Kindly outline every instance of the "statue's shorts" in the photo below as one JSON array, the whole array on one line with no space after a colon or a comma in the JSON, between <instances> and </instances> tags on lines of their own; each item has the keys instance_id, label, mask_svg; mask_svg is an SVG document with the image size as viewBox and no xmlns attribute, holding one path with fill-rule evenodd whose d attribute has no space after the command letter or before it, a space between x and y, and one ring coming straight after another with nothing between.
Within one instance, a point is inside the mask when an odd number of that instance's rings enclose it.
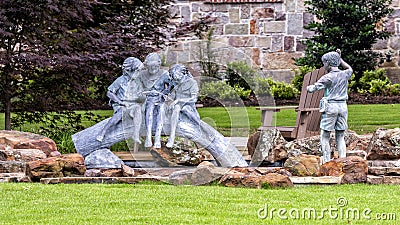
<instances>
[{"instance_id":1,"label":"statue's shorts","mask_svg":"<svg viewBox=\"0 0 400 225\"><path fill-rule=\"evenodd\" d=\"M322 115L320 126L320 129L328 131L339 130L345 130L348 128L347 121L348 115L348 111L346 101L342 101L338 102L329 102L326 110Z\"/></svg>"}]
</instances>

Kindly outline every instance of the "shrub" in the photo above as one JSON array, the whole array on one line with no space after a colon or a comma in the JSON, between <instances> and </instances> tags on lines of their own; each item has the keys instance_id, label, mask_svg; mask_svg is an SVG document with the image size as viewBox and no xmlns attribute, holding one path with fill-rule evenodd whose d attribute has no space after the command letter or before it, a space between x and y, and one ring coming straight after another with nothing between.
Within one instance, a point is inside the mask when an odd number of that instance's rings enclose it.
<instances>
[{"instance_id":1,"label":"shrub","mask_svg":"<svg viewBox=\"0 0 400 225\"><path fill-rule=\"evenodd\" d=\"M200 92L200 99L202 99L205 97L209 97L214 99L223 100L229 100L227 101L234 100L238 100L238 95L233 87L229 86L225 81L216 81L212 82L209 82L203 83Z\"/></svg>"},{"instance_id":2,"label":"shrub","mask_svg":"<svg viewBox=\"0 0 400 225\"><path fill-rule=\"evenodd\" d=\"M294 70L295 75L291 83L297 90L301 91L302 89L303 82L305 74L312 71L316 69L314 66L310 66L304 65L306 66L300 66L298 69Z\"/></svg>"},{"instance_id":3,"label":"shrub","mask_svg":"<svg viewBox=\"0 0 400 225\"><path fill-rule=\"evenodd\" d=\"M271 78L258 78L256 79L257 83L255 93L260 96L271 95L275 98L280 99L290 99L294 98L300 93L292 84L288 84L284 82L275 81Z\"/></svg>"},{"instance_id":4,"label":"shrub","mask_svg":"<svg viewBox=\"0 0 400 225\"><path fill-rule=\"evenodd\" d=\"M257 76L258 75L256 70L252 68L245 62L233 62L227 64L226 78L229 85L233 87L237 86L245 89L246 90L251 90L251 87L255 86L254 85L254 81Z\"/></svg>"},{"instance_id":5,"label":"shrub","mask_svg":"<svg viewBox=\"0 0 400 225\"><path fill-rule=\"evenodd\" d=\"M385 23L385 18L392 13L393 9L389 6L392 0L365 0L359 1L337 0L316 1L306 0L304 3L307 8L307 12L312 13L317 19L304 27L306 29L315 32L315 35L307 39L304 43L306 47L305 56L296 60L296 65L308 65L318 67L322 67L321 56L328 51L333 51L337 48L341 49L344 60L350 64L354 70L355 76L355 81L358 81L362 74L366 69L372 70L375 68L379 54L371 50L373 45L379 39L386 39L390 37L391 33L383 27L383 28L378 27L381 23ZM358 88L355 83L354 88Z\"/></svg>"},{"instance_id":6,"label":"shrub","mask_svg":"<svg viewBox=\"0 0 400 225\"><path fill-rule=\"evenodd\" d=\"M362 77L359 80L357 90L360 93L369 93L376 96L379 95L396 95L400 94L400 84L391 84L391 83L388 77L387 77L385 69L381 68L382 69L372 70L368 70L364 72ZM349 87L351 87L350 88L354 86L355 82L354 78L351 79Z\"/></svg>"}]
</instances>

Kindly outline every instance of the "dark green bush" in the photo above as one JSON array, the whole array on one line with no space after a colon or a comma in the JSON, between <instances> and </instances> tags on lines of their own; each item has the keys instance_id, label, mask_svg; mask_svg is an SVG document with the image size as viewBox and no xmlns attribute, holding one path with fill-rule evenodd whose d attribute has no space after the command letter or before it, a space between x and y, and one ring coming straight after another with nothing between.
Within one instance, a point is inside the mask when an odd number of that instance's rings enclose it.
<instances>
[{"instance_id":1,"label":"dark green bush","mask_svg":"<svg viewBox=\"0 0 400 225\"><path fill-rule=\"evenodd\" d=\"M311 13L316 17L316 21L312 22L305 27L305 29L315 32L315 35L302 42L306 45L305 56L296 60L296 65L308 65L318 68L322 66L321 58L324 53L336 50L337 48L341 49L344 60L352 66L355 76L355 85L353 85L354 91L358 87L357 83L365 70L374 70L377 64L379 55L371 50L373 45L379 39L387 39L391 34L383 27L379 28L379 24L384 23L384 19L394 10L389 7L391 0L363 0L359 1L337 0L312 1L306 0L305 4L307 8L307 12Z\"/></svg>"}]
</instances>

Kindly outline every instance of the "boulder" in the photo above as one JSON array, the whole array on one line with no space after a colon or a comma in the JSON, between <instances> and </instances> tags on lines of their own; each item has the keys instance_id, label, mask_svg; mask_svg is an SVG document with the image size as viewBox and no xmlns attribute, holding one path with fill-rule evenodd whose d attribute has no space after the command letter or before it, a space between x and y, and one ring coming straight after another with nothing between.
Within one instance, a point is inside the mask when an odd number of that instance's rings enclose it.
<instances>
[{"instance_id":1,"label":"boulder","mask_svg":"<svg viewBox=\"0 0 400 225\"><path fill-rule=\"evenodd\" d=\"M13 151L14 159L18 161L28 162L42 159L47 158L47 156L42 150L38 149L14 149Z\"/></svg>"},{"instance_id":2,"label":"boulder","mask_svg":"<svg viewBox=\"0 0 400 225\"><path fill-rule=\"evenodd\" d=\"M123 163L123 161L110 151L111 150L107 148L103 148L91 152L87 155L84 158L84 163L86 167L86 168L91 169L97 168L102 169L109 168L120 169Z\"/></svg>"},{"instance_id":3,"label":"boulder","mask_svg":"<svg viewBox=\"0 0 400 225\"><path fill-rule=\"evenodd\" d=\"M284 166L289 172L291 172L293 176L318 176L320 168L320 157L318 156L308 155L302 154L296 157L290 157L285 161Z\"/></svg>"},{"instance_id":4,"label":"boulder","mask_svg":"<svg viewBox=\"0 0 400 225\"><path fill-rule=\"evenodd\" d=\"M69 176L80 176L84 174L86 170L84 165L83 158L80 154L68 154L63 156L55 157L49 157L44 159L33 161L27 163L27 174L31 179L33 181L40 181L41 178L49 178Z\"/></svg>"},{"instance_id":5,"label":"boulder","mask_svg":"<svg viewBox=\"0 0 400 225\"><path fill-rule=\"evenodd\" d=\"M368 166L368 162L360 157L354 156L350 156L348 157L335 159L330 161L326 163L321 166L319 176L341 176L341 183L344 184L359 183L363 183L367 182Z\"/></svg>"},{"instance_id":6,"label":"boulder","mask_svg":"<svg viewBox=\"0 0 400 225\"><path fill-rule=\"evenodd\" d=\"M211 163L206 161L204 161L197 166L196 169L192 169L173 172L169 177L170 182L177 185L204 185L209 184L222 177L229 170L228 168L218 167Z\"/></svg>"},{"instance_id":7,"label":"boulder","mask_svg":"<svg viewBox=\"0 0 400 225\"><path fill-rule=\"evenodd\" d=\"M84 175L86 177L123 177L123 174L122 169L112 169L114 168L108 169L109 168L105 168L103 169L90 169L86 170L86 171Z\"/></svg>"},{"instance_id":8,"label":"boulder","mask_svg":"<svg viewBox=\"0 0 400 225\"><path fill-rule=\"evenodd\" d=\"M55 154L60 155L57 149L55 142L49 138L44 136L32 133L26 132L14 131L2 130L0 133L0 144L9 146L13 149L38 149L44 152L46 156L50 156Z\"/></svg>"},{"instance_id":9,"label":"boulder","mask_svg":"<svg viewBox=\"0 0 400 225\"><path fill-rule=\"evenodd\" d=\"M279 130L275 129L270 129L268 130L260 131L259 134L255 134L249 139L248 143L248 147L250 146L251 160L250 166L255 167L259 165L264 161L271 163L277 162L287 158L287 154L285 148L286 141L281 134Z\"/></svg>"},{"instance_id":10,"label":"boulder","mask_svg":"<svg viewBox=\"0 0 400 225\"><path fill-rule=\"evenodd\" d=\"M234 168L229 171L220 179L219 184L230 187L244 187L255 188L278 187L284 187L293 186L293 184L289 178L290 177L277 173L272 173L262 174L257 170L253 168Z\"/></svg>"},{"instance_id":11,"label":"boulder","mask_svg":"<svg viewBox=\"0 0 400 225\"><path fill-rule=\"evenodd\" d=\"M169 167L181 165L188 166L197 166L203 161L204 157L202 151L193 146L189 145L177 140L172 148L167 148L163 143L161 148L151 148L150 152L156 161L158 165Z\"/></svg>"},{"instance_id":12,"label":"boulder","mask_svg":"<svg viewBox=\"0 0 400 225\"><path fill-rule=\"evenodd\" d=\"M400 159L400 128L390 129L386 129L380 128L375 131L372 137L369 145L367 151L368 154L367 157L368 160L391 160Z\"/></svg>"},{"instance_id":13,"label":"boulder","mask_svg":"<svg viewBox=\"0 0 400 225\"><path fill-rule=\"evenodd\" d=\"M26 164L25 162L15 161L0 161L0 173L25 173L26 171Z\"/></svg>"},{"instance_id":14,"label":"boulder","mask_svg":"<svg viewBox=\"0 0 400 225\"><path fill-rule=\"evenodd\" d=\"M194 171L190 178L190 183L193 185L202 185L209 184L218 179L222 177L229 169L227 168L217 167L213 164L209 162L202 162Z\"/></svg>"},{"instance_id":15,"label":"boulder","mask_svg":"<svg viewBox=\"0 0 400 225\"><path fill-rule=\"evenodd\" d=\"M322 156L322 152L320 150L320 136L314 136L301 139L297 139L287 143L285 148L289 157L297 156L300 154L314 155L318 156ZM345 136L346 147L348 154L348 156L352 155L363 156L367 150L371 137L370 135L357 135L355 132L348 130ZM331 149L333 153L337 152L335 137L335 133L331 131L330 143Z\"/></svg>"}]
</instances>

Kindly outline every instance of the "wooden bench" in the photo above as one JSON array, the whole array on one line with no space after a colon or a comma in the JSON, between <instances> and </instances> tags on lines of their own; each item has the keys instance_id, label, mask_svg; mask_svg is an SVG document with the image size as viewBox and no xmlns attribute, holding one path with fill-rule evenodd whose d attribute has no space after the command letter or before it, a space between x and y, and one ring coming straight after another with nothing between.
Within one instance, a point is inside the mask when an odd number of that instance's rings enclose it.
<instances>
[{"instance_id":1,"label":"wooden bench","mask_svg":"<svg viewBox=\"0 0 400 225\"><path fill-rule=\"evenodd\" d=\"M267 107L258 107L255 109L261 110L262 119L262 124L258 130L274 129L274 128L279 130L285 139L290 140L313 136L320 134L320 128L319 128L321 116L322 115L319 111L319 104L320 100L323 96L323 91L320 91L312 93L308 93L306 87L311 84L315 83L321 77L326 74L325 68L320 68L306 74L304 77L301 93L299 104L298 106ZM287 109L293 109L297 111L296 124L293 126L273 126L273 115L278 112Z\"/></svg>"}]
</instances>

